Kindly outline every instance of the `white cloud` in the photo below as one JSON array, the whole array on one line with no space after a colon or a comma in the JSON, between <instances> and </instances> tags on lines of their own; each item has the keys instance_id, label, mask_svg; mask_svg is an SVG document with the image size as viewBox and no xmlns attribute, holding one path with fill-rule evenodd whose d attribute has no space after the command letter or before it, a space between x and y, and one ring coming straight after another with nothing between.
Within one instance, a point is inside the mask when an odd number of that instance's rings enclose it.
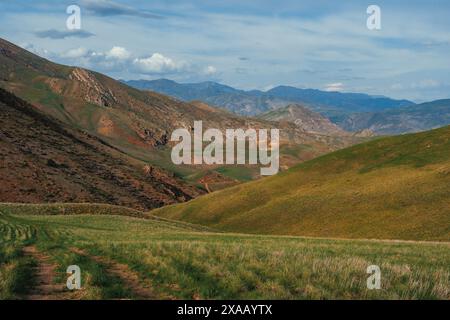
<instances>
[{"instance_id":1,"label":"white cloud","mask_svg":"<svg viewBox=\"0 0 450 320\"><path fill-rule=\"evenodd\" d=\"M115 46L105 54L107 58L109 58L123 60L129 59L131 57L131 53L126 49L122 47Z\"/></svg>"},{"instance_id":2,"label":"white cloud","mask_svg":"<svg viewBox=\"0 0 450 320\"><path fill-rule=\"evenodd\" d=\"M428 89L437 88L443 85L442 84L442 83L436 80L432 79L424 79L419 81L410 83L403 84L399 83L395 83L390 86L391 89L396 90L418 89Z\"/></svg>"},{"instance_id":3,"label":"white cloud","mask_svg":"<svg viewBox=\"0 0 450 320\"><path fill-rule=\"evenodd\" d=\"M438 87L441 85L440 82L437 81L432 79L425 79L423 80L418 81L420 82L414 83L411 86L412 89L420 88L418 89L434 88Z\"/></svg>"},{"instance_id":4,"label":"white cloud","mask_svg":"<svg viewBox=\"0 0 450 320\"><path fill-rule=\"evenodd\" d=\"M404 85L400 83L395 83L393 84L389 87L393 90L402 90L404 89Z\"/></svg>"},{"instance_id":5,"label":"white cloud","mask_svg":"<svg viewBox=\"0 0 450 320\"><path fill-rule=\"evenodd\" d=\"M61 57L73 59L80 58L84 57L88 55L88 51L86 48L81 47L77 48L71 49L61 54Z\"/></svg>"},{"instance_id":6,"label":"white cloud","mask_svg":"<svg viewBox=\"0 0 450 320\"><path fill-rule=\"evenodd\" d=\"M182 71L186 67L185 63L181 62L175 62L174 60L159 53L155 53L150 56L145 58L138 58L134 59L133 64L139 72L153 74L172 73Z\"/></svg>"},{"instance_id":7,"label":"white cloud","mask_svg":"<svg viewBox=\"0 0 450 320\"><path fill-rule=\"evenodd\" d=\"M111 60L126 60L131 57L131 53L126 49L122 47L114 46L109 50L105 52L99 52L87 49L83 47L74 48L67 51L59 55L61 58L70 59L87 58L93 61L101 61L106 59Z\"/></svg>"},{"instance_id":8,"label":"white cloud","mask_svg":"<svg viewBox=\"0 0 450 320\"><path fill-rule=\"evenodd\" d=\"M113 46L110 50L104 51L96 51L88 49L84 47L73 48L59 54L50 54L61 63L80 66L86 68L102 72L117 71L119 72L125 70L131 62L131 53L123 47Z\"/></svg>"},{"instance_id":9,"label":"white cloud","mask_svg":"<svg viewBox=\"0 0 450 320\"><path fill-rule=\"evenodd\" d=\"M267 85L262 87L262 91L268 91L276 87L276 85L272 84Z\"/></svg>"},{"instance_id":10,"label":"white cloud","mask_svg":"<svg viewBox=\"0 0 450 320\"><path fill-rule=\"evenodd\" d=\"M324 90L330 92L343 91L344 85L345 84L338 82L340 83L333 83L327 84Z\"/></svg>"},{"instance_id":11,"label":"white cloud","mask_svg":"<svg viewBox=\"0 0 450 320\"><path fill-rule=\"evenodd\" d=\"M208 76L209 76L213 75L217 73L217 69L213 66L210 65L208 66L204 69L204 74Z\"/></svg>"},{"instance_id":12,"label":"white cloud","mask_svg":"<svg viewBox=\"0 0 450 320\"><path fill-rule=\"evenodd\" d=\"M49 56L49 51L45 49L35 47L33 44L29 43L23 43L19 45L24 49L29 51L42 57L44 57L48 58Z\"/></svg>"},{"instance_id":13,"label":"white cloud","mask_svg":"<svg viewBox=\"0 0 450 320\"><path fill-rule=\"evenodd\" d=\"M81 60L86 66L119 78L139 78L141 75L133 59L149 57L155 52L167 54L175 64L178 58L189 62L185 72L171 73L172 78L197 80L206 78L205 67L211 65L220 70L220 81L235 86L250 89L272 83L298 86L300 80L304 87L323 88L327 83L344 82L346 92L369 88L369 94L394 95L399 98L413 98L430 99L448 97L450 78L448 59L448 48L450 36L449 20L446 16L449 6L444 0L440 6L418 5L416 1L410 6L389 3L388 13L383 16L383 28L379 33L367 30L365 20L366 16L364 6L346 1L334 2L328 11L316 0L313 6L318 14L309 15L310 1L288 1L280 7L274 0L251 5L259 10L250 10L246 1L245 10L239 10L240 3L233 0L225 6L237 8L233 12L186 1L160 2L129 1L128 5L142 12L163 12L169 18L161 20L129 18L137 14L126 8L104 4L111 1L90 0L82 4L87 16L93 12L98 16L114 16L113 20L109 18L83 19L83 26L98 35L84 38L73 37L66 41L37 37L33 30L49 30L61 24L61 15L34 10L5 10L0 13L3 23L2 36L15 42L34 42L52 52L62 52L74 47L83 46L97 52L96 58L65 59L60 62L76 65ZM133 54L128 60L106 59L100 53L105 53L118 41ZM436 79L442 86L419 88L422 79ZM311 73L306 77L298 72L302 69L324 72ZM113 73L104 66L107 62L116 67ZM447 73L437 77L436 70ZM245 67L245 75L236 71ZM344 73L339 70L344 68L352 69ZM336 86L330 86L329 90L336 90ZM175 68L166 66L165 71ZM411 88L412 83L416 83L416 88ZM238 57L252 58L247 60Z\"/></svg>"},{"instance_id":14,"label":"white cloud","mask_svg":"<svg viewBox=\"0 0 450 320\"><path fill-rule=\"evenodd\" d=\"M100 72L107 73L111 75L118 74L126 72L133 78L140 76L151 75L157 75L161 76L170 75L180 75L189 76L195 79L214 76L218 74L217 67L210 65L204 66L187 62L184 60L177 60L157 52L143 57L138 57L132 51L120 46L114 46L108 50L98 50L88 49L82 46L69 49L63 52L47 51L43 51L29 43L23 43L22 47L39 55L47 58L53 61L64 64L78 66Z\"/></svg>"}]
</instances>

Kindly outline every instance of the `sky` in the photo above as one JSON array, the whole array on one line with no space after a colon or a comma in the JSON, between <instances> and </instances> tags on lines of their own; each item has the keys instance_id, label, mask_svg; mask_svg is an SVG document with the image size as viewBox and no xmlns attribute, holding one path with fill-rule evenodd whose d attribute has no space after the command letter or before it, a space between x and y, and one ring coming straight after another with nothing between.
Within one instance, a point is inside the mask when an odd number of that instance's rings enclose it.
<instances>
[{"instance_id":1,"label":"sky","mask_svg":"<svg viewBox=\"0 0 450 320\"><path fill-rule=\"evenodd\" d=\"M266 90L279 85L289 85L301 88L313 88L330 91L359 92L421 102L450 97L450 1L348 0L344 1L302 0L228 0L224 1L202 0L114 0L81 0L77 1L53 0L0 0L1 37L50 60L65 64L83 67L104 73L117 79L152 79L167 78L182 82L215 81L238 88ZM369 30L367 26L367 9L371 4L380 7L380 30ZM80 29L68 30L66 22L70 15L66 10L72 4L80 7Z\"/></svg>"}]
</instances>

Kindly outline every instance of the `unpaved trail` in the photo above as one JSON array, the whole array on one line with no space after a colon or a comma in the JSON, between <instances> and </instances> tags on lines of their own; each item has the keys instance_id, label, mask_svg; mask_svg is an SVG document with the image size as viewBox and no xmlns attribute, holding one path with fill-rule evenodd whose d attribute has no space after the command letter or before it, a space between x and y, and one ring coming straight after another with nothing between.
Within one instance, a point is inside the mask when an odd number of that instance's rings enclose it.
<instances>
[{"instance_id":1,"label":"unpaved trail","mask_svg":"<svg viewBox=\"0 0 450 320\"><path fill-rule=\"evenodd\" d=\"M29 292L24 298L28 300L60 300L71 299L72 297L71 293L65 290L65 284L62 283L56 284L53 281L56 275L56 270L57 266L49 261L49 257L37 250L35 246L28 246L23 248L23 253L27 256L31 257L36 261L37 265L34 270L34 275L37 279L33 279L34 285Z\"/></svg>"},{"instance_id":2,"label":"unpaved trail","mask_svg":"<svg viewBox=\"0 0 450 320\"><path fill-rule=\"evenodd\" d=\"M132 271L127 265L116 262L104 257L92 255L89 254L83 250L78 248L70 248L73 252L80 255L85 256L94 261L105 266L108 273L109 273L119 278L126 287L131 290L134 295L136 299L161 299L162 297L158 296L154 293L150 284L140 280L136 272ZM169 296L164 298L170 298Z\"/></svg>"}]
</instances>

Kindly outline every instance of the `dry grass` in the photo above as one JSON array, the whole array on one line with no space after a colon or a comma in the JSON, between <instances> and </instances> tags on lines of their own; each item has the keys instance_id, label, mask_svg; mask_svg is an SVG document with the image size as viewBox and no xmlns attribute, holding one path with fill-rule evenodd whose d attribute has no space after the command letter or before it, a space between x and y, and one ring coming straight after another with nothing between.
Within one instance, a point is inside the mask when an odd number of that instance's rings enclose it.
<instances>
[{"instance_id":1,"label":"dry grass","mask_svg":"<svg viewBox=\"0 0 450 320\"><path fill-rule=\"evenodd\" d=\"M59 265L60 277L54 281L65 281L64 271L68 264L76 264L81 267L84 286L80 299L134 298L133 294L121 280L108 273L107 267L94 261L89 256L100 256L126 265L138 275L140 281L151 284L156 297L218 299L444 299L450 299L449 284L450 247L449 243L412 243L395 241L339 240L247 235L200 232L166 221L147 220L122 216L96 215L34 216L24 215L16 216L2 215L2 229L17 230L3 234L2 243L18 250L24 241L33 242ZM366 267L372 264L380 265L382 272L382 290L368 290L366 286ZM87 257L78 255L72 251L75 246L87 252ZM27 236L23 231L21 239L18 235L19 230L30 230ZM15 287L10 285L5 290Z\"/></svg>"}]
</instances>

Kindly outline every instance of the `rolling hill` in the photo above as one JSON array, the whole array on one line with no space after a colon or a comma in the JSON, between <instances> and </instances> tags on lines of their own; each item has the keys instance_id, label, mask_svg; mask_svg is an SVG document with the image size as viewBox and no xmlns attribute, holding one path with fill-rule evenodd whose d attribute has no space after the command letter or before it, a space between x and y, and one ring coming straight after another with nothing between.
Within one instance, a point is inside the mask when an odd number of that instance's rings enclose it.
<instances>
[{"instance_id":1,"label":"rolling hill","mask_svg":"<svg viewBox=\"0 0 450 320\"><path fill-rule=\"evenodd\" d=\"M151 212L156 215L201 224L226 231L269 234L325 237L424 240L450 240L450 126L426 132L383 138L334 152L294 167L276 176L244 184L204 196L183 204L165 207Z\"/></svg>"}]
</instances>

